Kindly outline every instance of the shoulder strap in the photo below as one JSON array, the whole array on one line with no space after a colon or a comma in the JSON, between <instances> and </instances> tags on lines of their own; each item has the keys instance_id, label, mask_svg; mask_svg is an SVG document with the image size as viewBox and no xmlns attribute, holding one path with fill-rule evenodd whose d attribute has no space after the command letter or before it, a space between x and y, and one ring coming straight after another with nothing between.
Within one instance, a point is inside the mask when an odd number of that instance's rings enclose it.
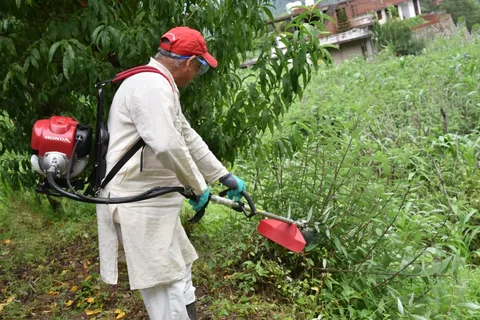
<instances>
[{"instance_id":1,"label":"shoulder strap","mask_svg":"<svg viewBox=\"0 0 480 320\"><path fill-rule=\"evenodd\" d=\"M113 178L131 157L139 150L147 144L140 138L122 157L115 165L110 171L102 182L100 186L103 189Z\"/></svg>"},{"instance_id":2,"label":"shoulder strap","mask_svg":"<svg viewBox=\"0 0 480 320\"><path fill-rule=\"evenodd\" d=\"M113 178L126 163L135 153L146 145L146 144L142 138L140 138L120 159L114 166L106 176L101 183L100 188L103 189ZM126 70L117 74L114 79L111 80L111 82L115 82L123 80L129 77L139 73L146 72L151 72L159 74L163 76L169 83L173 91L173 86L171 82L167 76L155 67L151 66L139 66L134 68Z\"/></svg>"},{"instance_id":3,"label":"shoulder strap","mask_svg":"<svg viewBox=\"0 0 480 320\"><path fill-rule=\"evenodd\" d=\"M145 66L140 66L129 69L121 72L116 75L114 79L111 80L111 82L115 82L123 80L129 77L139 73L148 72L156 73L162 75L168 82L172 88L173 90L173 86L169 78L162 72L156 68L152 66L144 65Z\"/></svg>"}]
</instances>

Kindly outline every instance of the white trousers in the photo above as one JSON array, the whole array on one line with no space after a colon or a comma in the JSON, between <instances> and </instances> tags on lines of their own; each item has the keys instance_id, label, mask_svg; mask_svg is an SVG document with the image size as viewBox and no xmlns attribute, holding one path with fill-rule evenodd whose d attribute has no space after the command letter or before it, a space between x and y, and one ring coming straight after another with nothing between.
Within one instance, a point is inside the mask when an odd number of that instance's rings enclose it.
<instances>
[{"instance_id":1,"label":"white trousers","mask_svg":"<svg viewBox=\"0 0 480 320\"><path fill-rule=\"evenodd\" d=\"M191 269L192 264L187 265L187 273L184 279L165 285L161 285L145 289L139 289L151 320L190 320L187 314L186 305L193 303L195 300L195 289L192 284L191 277Z\"/></svg>"},{"instance_id":2,"label":"white trousers","mask_svg":"<svg viewBox=\"0 0 480 320\"><path fill-rule=\"evenodd\" d=\"M195 302L195 288L192 283L191 274L192 263L186 265L186 273L184 278L169 284L155 286L153 287L139 290L151 320L189 320L186 308L185 306ZM121 246L123 247L120 224L115 223L118 238ZM123 260L124 257L119 256L119 260Z\"/></svg>"}]
</instances>

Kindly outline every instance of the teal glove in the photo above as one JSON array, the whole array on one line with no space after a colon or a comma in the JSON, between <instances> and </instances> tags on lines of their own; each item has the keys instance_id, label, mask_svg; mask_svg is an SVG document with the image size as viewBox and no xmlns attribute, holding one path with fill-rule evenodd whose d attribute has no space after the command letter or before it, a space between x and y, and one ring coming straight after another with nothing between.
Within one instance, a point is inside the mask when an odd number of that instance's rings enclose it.
<instances>
[{"instance_id":1,"label":"teal glove","mask_svg":"<svg viewBox=\"0 0 480 320\"><path fill-rule=\"evenodd\" d=\"M193 210L197 212L201 211L201 210L206 208L209 202L210 198L210 190L208 187L205 192L202 195L198 196L197 197L197 201L191 200L189 200L189 204L191 205Z\"/></svg>"},{"instance_id":2,"label":"teal glove","mask_svg":"<svg viewBox=\"0 0 480 320\"><path fill-rule=\"evenodd\" d=\"M230 190L226 193L229 199L233 199L235 201L240 201L243 195L242 196L242 191L246 190L245 186L245 182L231 173L228 173L228 174L220 178L220 182Z\"/></svg>"}]
</instances>

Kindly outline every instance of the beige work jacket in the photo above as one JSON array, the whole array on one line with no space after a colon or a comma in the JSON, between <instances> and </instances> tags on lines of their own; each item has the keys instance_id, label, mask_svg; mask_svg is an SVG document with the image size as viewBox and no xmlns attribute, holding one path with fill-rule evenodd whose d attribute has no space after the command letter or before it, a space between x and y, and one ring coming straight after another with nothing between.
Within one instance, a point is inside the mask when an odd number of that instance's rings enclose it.
<instances>
[{"instance_id":1,"label":"beige work jacket","mask_svg":"<svg viewBox=\"0 0 480 320\"><path fill-rule=\"evenodd\" d=\"M192 129L182 113L179 98L179 93L171 74L164 66L152 58L149 64L163 72L169 79L170 83L161 75L154 73L142 73L132 76L124 81L116 92L109 114L108 123L110 138L107 159L107 172L140 137L146 142L147 146L132 157L123 167L101 193L102 197L119 197L135 195L156 186L187 186L193 188L196 194L200 194L208 188L206 182L214 182L227 173L227 169L218 161L198 134ZM97 215L100 257L100 267L102 279L109 284L116 284L118 280L118 242L113 219L114 215L121 225L122 235L131 289L142 289L179 280L185 276L185 266L198 258L197 254L186 235L180 221L179 215L184 199L178 192L139 202L117 205L97 205ZM139 164L143 158L142 170Z\"/></svg>"}]
</instances>

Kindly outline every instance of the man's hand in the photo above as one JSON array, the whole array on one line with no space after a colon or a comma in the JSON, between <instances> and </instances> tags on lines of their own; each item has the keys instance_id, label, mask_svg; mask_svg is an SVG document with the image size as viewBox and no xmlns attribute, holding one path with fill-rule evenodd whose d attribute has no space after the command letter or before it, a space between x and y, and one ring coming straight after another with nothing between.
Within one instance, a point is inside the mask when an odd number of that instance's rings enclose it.
<instances>
[{"instance_id":1,"label":"man's hand","mask_svg":"<svg viewBox=\"0 0 480 320\"><path fill-rule=\"evenodd\" d=\"M229 199L233 199L235 201L239 201L242 197L242 191L246 190L244 181L231 173L228 173L228 174L220 178L220 182L230 190L226 193Z\"/></svg>"},{"instance_id":2,"label":"man's hand","mask_svg":"<svg viewBox=\"0 0 480 320\"><path fill-rule=\"evenodd\" d=\"M210 189L207 187L206 191L201 195L199 196L197 196L197 201L191 200L189 200L189 204L191 205L193 210L197 212L201 211L201 210L206 208L209 202L210 198Z\"/></svg>"}]
</instances>

